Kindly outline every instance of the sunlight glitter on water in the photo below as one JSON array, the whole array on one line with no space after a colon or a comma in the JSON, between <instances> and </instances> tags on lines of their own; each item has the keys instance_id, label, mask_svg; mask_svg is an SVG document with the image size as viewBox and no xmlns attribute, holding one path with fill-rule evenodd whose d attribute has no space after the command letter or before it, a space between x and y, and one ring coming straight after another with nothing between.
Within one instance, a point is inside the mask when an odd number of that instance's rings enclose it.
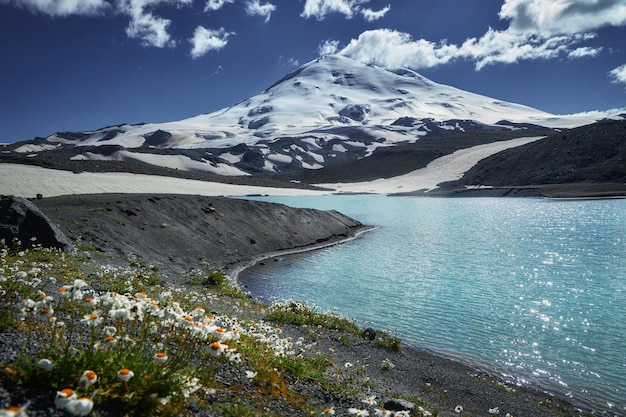
<instances>
[{"instance_id":1,"label":"sunlight glitter on water","mask_svg":"<svg viewBox=\"0 0 626 417\"><path fill-rule=\"evenodd\" d=\"M490 368L549 390L561 390L581 402L626 405L626 313L623 308L626 283L626 200L562 202L530 199L458 199L394 198L379 196L331 196L271 199L291 205L338 210L367 224L380 225L378 229L352 242L322 251L290 257L263 269L256 269L241 277L252 293L263 298L293 298L307 301L326 309L336 308L343 314L391 331L410 343Z\"/></svg>"}]
</instances>

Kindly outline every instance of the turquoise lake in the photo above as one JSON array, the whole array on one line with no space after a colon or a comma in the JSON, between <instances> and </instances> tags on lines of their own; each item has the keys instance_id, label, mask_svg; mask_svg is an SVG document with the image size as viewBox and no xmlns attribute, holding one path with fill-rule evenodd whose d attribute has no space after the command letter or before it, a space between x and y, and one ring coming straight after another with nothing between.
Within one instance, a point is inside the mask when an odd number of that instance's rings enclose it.
<instances>
[{"instance_id":1,"label":"turquoise lake","mask_svg":"<svg viewBox=\"0 0 626 417\"><path fill-rule=\"evenodd\" d=\"M360 323L391 332L406 344L448 356L500 375L513 382L530 385L569 397L574 404L623 413L626 403L626 200L586 200L566 201L494 198L456 199L349 195L317 197L266 197L253 199L283 203L291 206L338 210L366 224L379 227L349 242L324 249L285 257L278 262L267 262L240 274L239 281L254 296L267 301L293 299L310 303L323 311L332 310L354 319Z\"/></svg>"}]
</instances>

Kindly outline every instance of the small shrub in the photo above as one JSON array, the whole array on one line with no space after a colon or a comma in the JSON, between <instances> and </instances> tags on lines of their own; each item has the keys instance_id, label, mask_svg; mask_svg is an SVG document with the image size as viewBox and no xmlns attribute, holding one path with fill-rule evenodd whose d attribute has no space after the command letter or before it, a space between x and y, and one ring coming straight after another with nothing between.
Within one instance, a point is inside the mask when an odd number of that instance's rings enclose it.
<instances>
[{"instance_id":1,"label":"small shrub","mask_svg":"<svg viewBox=\"0 0 626 417\"><path fill-rule=\"evenodd\" d=\"M289 302L284 304L277 304L272 307L266 318L278 324L288 324L312 326L320 326L324 328L335 330L345 331L352 334L361 334L358 326L352 321L342 316L331 313L320 313L316 312L310 307L304 303Z\"/></svg>"},{"instance_id":2,"label":"small shrub","mask_svg":"<svg viewBox=\"0 0 626 417\"><path fill-rule=\"evenodd\" d=\"M227 282L226 277L222 274L218 272L212 272L207 274L203 281L202 280L203 285L210 287L223 287Z\"/></svg>"}]
</instances>

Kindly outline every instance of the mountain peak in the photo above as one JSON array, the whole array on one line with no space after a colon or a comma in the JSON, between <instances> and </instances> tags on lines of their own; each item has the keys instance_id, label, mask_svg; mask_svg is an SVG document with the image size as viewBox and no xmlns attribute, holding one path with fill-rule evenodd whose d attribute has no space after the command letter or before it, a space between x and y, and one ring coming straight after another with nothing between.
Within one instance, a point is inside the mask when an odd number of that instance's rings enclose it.
<instances>
[{"instance_id":1,"label":"mountain peak","mask_svg":"<svg viewBox=\"0 0 626 417\"><path fill-rule=\"evenodd\" d=\"M416 142L421 138L456 131L528 129L532 125L555 126L561 121L558 117L527 106L502 101L434 82L414 71L406 68L390 69L362 63L341 55L326 55L302 65L259 94L225 109L169 123L115 126L90 132L60 133L47 137L45 146L65 150L73 159L101 159L134 160L178 169L207 171L227 175L243 175L261 172L279 172L320 168L327 165L367 157L380 148Z\"/></svg>"}]
</instances>

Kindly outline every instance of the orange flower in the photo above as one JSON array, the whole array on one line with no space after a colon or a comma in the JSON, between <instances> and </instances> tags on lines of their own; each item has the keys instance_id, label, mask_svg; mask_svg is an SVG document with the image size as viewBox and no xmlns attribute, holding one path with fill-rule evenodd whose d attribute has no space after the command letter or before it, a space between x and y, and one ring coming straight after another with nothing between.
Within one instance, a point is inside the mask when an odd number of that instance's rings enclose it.
<instances>
[{"instance_id":1,"label":"orange flower","mask_svg":"<svg viewBox=\"0 0 626 417\"><path fill-rule=\"evenodd\" d=\"M55 406L59 409L66 409L68 404L72 401L76 400L77 396L73 390L69 388L65 388L57 392L55 399Z\"/></svg>"},{"instance_id":2,"label":"orange flower","mask_svg":"<svg viewBox=\"0 0 626 417\"><path fill-rule=\"evenodd\" d=\"M66 408L72 415L79 416L86 416L90 414L93 409L94 404L92 399L88 397L82 397L72 401L68 404Z\"/></svg>"},{"instance_id":3,"label":"orange flower","mask_svg":"<svg viewBox=\"0 0 626 417\"><path fill-rule=\"evenodd\" d=\"M0 416L7 417L27 417L26 409L27 409L30 404L30 400L26 404L21 407L13 406L11 406L5 409L0 409Z\"/></svg>"},{"instance_id":4,"label":"orange flower","mask_svg":"<svg viewBox=\"0 0 626 417\"><path fill-rule=\"evenodd\" d=\"M134 376L134 372L131 370L127 368L123 368L118 371L117 375L118 379L123 380L121 381L127 382Z\"/></svg>"},{"instance_id":5,"label":"orange flower","mask_svg":"<svg viewBox=\"0 0 626 417\"><path fill-rule=\"evenodd\" d=\"M211 343L209 347L210 347L209 352L212 356L217 356L221 355L228 346L219 342L220 341L216 341L212 343Z\"/></svg>"},{"instance_id":6,"label":"orange flower","mask_svg":"<svg viewBox=\"0 0 626 417\"><path fill-rule=\"evenodd\" d=\"M157 352L154 357L154 360L159 363L165 363L168 359L168 355L163 352Z\"/></svg>"},{"instance_id":7,"label":"orange flower","mask_svg":"<svg viewBox=\"0 0 626 417\"><path fill-rule=\"evenodd\" d=\"M106 346L112 346L116 344L118 340L113 336L110 335L105 337L104 342Z\"/></svg>"},{"instance_id":8,"label":"orange flower","mask_svg":"<svg viewBox=\"0 0 626 417\"><path fill-rule=\"evenodd\" d=\"M82 388L86 388L94 384L97 380L97 375L94 371L90 370L86 370L82 375L79 380L79 386Z\"/></svg>"}]
</instances>

